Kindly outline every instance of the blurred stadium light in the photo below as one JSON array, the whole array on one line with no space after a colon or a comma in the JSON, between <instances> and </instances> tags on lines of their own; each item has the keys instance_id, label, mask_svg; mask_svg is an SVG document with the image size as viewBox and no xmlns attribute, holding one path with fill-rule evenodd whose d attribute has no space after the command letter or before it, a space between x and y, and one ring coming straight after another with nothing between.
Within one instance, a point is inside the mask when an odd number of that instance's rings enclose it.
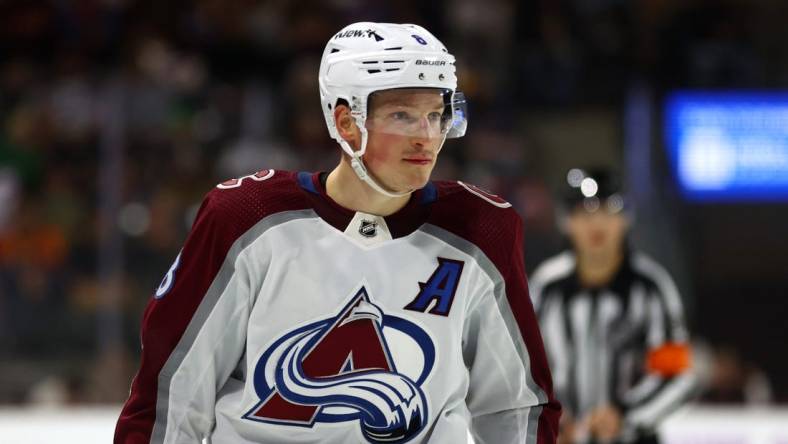
<instances>
[{"instance_id":1,"label":"blurred stadium light","mask_svg":"<svg viewBox=\"0 0 788 444\"><path fill-rule=\"evenodd\" d=\"M705 92L685 91L674 94L668 99L665 124L667 146L675 175L684 195L692 200L737 202L758 201L788 201L788 95L784 92Z\"/></svg>"}]
</instances>

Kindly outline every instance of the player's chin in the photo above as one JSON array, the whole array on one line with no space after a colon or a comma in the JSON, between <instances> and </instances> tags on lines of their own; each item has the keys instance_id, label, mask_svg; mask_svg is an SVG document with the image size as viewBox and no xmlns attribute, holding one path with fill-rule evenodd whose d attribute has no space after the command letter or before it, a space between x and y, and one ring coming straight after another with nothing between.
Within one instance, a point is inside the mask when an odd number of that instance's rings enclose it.
<instances>
[{"instance_id":1,"label":"player's chin","mask_svg":"<svg viewBox=\"0 0 788 444\"><path fill-rule=\"evenodd\" d=\"M427 167L419 168L414 171L408 171L403 181L409 189L418 189L422 188L427 184L430 179L431 174L432 170L432 164Z\"/></svg>"}]
</instances>

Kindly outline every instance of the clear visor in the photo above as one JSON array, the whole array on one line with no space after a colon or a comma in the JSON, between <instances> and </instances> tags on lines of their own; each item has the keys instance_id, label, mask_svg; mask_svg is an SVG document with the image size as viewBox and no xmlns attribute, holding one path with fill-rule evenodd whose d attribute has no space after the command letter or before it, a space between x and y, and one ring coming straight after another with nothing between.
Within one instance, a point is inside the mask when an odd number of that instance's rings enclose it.
<instances>
[{"instance_id":1,"label":"clear visor","mask_svg":"<svg viewBox=\"0 0 788 444\"><path fill-rule=\"evenodd\" d=\"M403 88L375 92L369 96L368 107L369 111L365 123L367 130L385 134L432 139L455 138L462 137L467 127L467 109L464 95L460 92L431 88Z\"/></svg>"}]
</instances>

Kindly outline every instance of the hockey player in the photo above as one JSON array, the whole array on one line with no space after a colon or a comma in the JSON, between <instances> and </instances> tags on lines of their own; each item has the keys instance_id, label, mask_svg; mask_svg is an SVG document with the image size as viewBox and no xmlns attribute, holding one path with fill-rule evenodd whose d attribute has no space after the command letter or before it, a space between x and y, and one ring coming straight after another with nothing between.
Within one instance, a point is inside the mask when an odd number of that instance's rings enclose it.
<instances>
[{"instance_id":1,"label":"hockey player","mask_svg":"<svg viewBox=\"0 0 788 444\"><path fill-rule=\"evenodd\" d=\"M220 184L205 199L186 243L149 303L142 322L142 363L116 427L115 443L194 443L206 438L212 443L466 443L469 430L478 443L554 443L561 406L553 399L550 374L524 276L521 220L506 201L461 182L430 182L430 175L445 139L464 135L466 124L464 99L456 89L454 58L426 29L413 25L355 23L330 38L322 58L319 75L321 103L330 134L343 148L340 163L330 174L265 170Z\"/></svg>"},{"instance_id":2,"label":"hockey player","mask_svg":"<svg viewBox=\"0 0 788 444\"><path fill-rule=\"evenodd\" d=\"M533 273L531 280L531 294L540 322L555 384L556 395L565 408L559 439L559 443L656 443L655 429L661 419L685 401L695 385L695 374L691 371L688 338L680 299L673 281L663 268L643 254L628 248L626 237L631 217L616 176L607 170L587 171L573 169L568 173L562 225L572 244L572 249L546 261Z\"/></svg>"}]
</instances>

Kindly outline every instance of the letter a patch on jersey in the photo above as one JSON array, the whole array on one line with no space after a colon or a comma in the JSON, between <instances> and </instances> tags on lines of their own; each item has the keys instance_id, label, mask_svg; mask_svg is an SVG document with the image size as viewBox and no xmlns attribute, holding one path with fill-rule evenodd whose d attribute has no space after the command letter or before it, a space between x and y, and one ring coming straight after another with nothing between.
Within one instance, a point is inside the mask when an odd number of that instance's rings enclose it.
<instances>
[{"instance_id":1,"label":"letter a patch on jersey","mask_svg":"<svg viewBox=\"0 0 788 444\"><path fill-rule=\"evenodd\" d=\"M372 303L365 288L361 288L336 316L295 329L276 340L262 355L255 367L254 386L260 400L243 418L250 420L285 426L312 427L319 423L352 422L359 425L364 439L376 443L404 443L420 433L426 425L428 417L428 401L421 387L430 373L435 361L434 343L426 332L414 323L403 318L384 314L381 308ZM404 351L421 350L421 358L409 362ZM402 347L397 341L406 341L409 345ZM411 362L420 363L417 369ZM398 359L402 366L395 364Z\"/></svg>"},{"instance_id":2,"label":"letter a patch on jersey","mask_svg":"<svg viewBox=\"0 0 788 444\"><path fill-rule=\"evenodd\" d=\"M429 313L443 316L448 316L458 285L459 280L462 273L464 262L456 260L449 259L437 257L439 265L430 277L425 283L419 282L420 291L414 300L403 308L414 311L425 312L434 301L434 306L429 311Z\"/></svg>"}]
</instances>

